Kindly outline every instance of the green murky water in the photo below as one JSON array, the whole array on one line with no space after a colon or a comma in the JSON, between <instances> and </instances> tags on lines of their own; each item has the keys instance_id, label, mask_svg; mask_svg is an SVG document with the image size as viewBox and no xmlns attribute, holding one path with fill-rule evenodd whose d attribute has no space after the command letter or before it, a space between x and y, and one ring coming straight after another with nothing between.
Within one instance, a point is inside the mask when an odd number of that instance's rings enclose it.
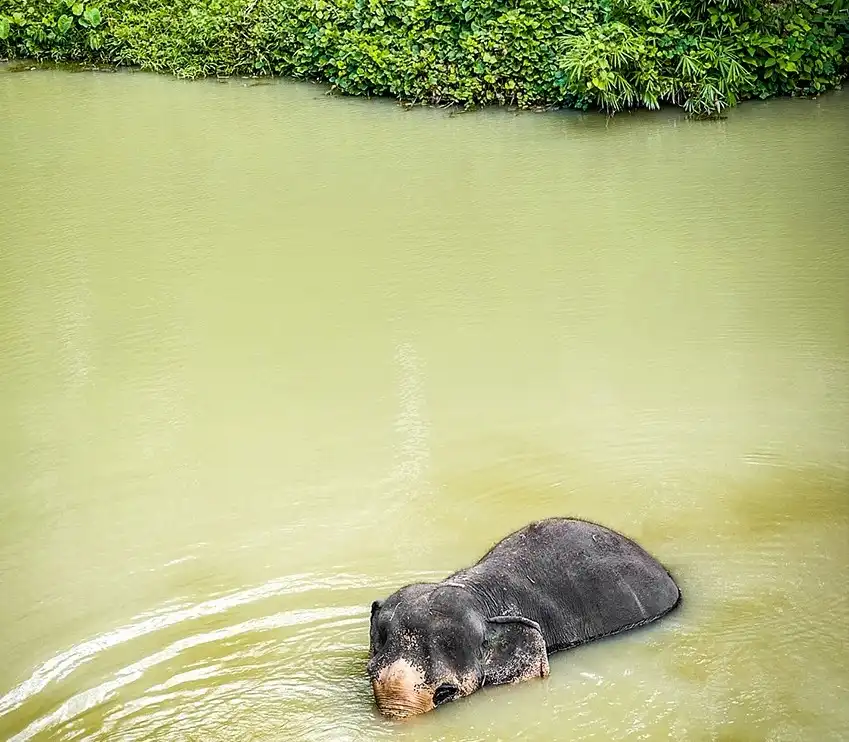
<instances>
[{"instance_id":1,"label":"green murky water","mask_svg":"<svg viewBox=\"0 0 849 742\"><path fill-rule=\"evenodd\" d=\"M842 740L849 737L849 594L849 95L745 105L718 124L697 124L668 113L618 117L405 111L385 102L333 99L313 86L188 83L142 74L37 73L0 74L0 588L0 737L16 740L604 740ZM378 719L364 675L369 602L410 581L441 576L477 558L492 542L534 518L556 514L585 516L623 530L664 560L684 588L685 603L675 615L652 628L556 657L549 680L485 692L405 724Z\"/></svg>"}]
</instances>

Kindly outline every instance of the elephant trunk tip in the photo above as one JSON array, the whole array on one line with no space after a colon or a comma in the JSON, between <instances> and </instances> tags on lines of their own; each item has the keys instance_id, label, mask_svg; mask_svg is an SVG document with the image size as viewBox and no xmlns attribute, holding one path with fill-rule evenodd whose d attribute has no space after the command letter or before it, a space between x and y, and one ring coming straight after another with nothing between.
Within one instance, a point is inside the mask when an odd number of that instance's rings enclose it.
<instances>
[{"instance_id":1,"label":"elephant trunk tip","mask_svg":"<svg viewBox=\"0 0 849 742\"><path fill-rule=\"evenodd\" d=\"M432 710L435 706L428 694L417 692L392 692L393 689L379 688L375 682L374 693L378 709L383 716L393 719L400 720L425 713Z\"/></svg>"},{"instance_id":2,"label":"elephant trunk tip","mask_svg":"<svg viewBox=\"0 0 849 742\"><path fill-rule=\"evenodd\" d=\"M398 660L379 672L372 684L374 695L379 710L384 716L401 719L427 712L434 708L433 695L427 690L422 672L403 660Z\"/></svg>"}]
</instances>

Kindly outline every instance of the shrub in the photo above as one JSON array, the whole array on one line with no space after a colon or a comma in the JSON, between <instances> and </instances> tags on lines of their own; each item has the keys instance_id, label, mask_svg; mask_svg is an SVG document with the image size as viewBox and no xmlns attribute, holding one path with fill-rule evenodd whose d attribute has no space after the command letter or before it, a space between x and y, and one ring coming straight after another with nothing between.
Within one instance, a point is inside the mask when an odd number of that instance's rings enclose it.
<instances>
[{"instance_id":1,"label":"shrub","mask_svg":"<svg viewBox=\"0 0 849 742\"><path fill-rule=\"evenodd\" d=\"M188 77L208 75L279 75L323 81L349 94L394 96L405 101L473 105L507 103L525 107L549 106L598 107L609 112L637 106L656 108L665 103L680 105L696 116L714 115L742 99L780 95L812 95L836 87L846 75L849 16L842 0L511 0L164 0L0 0L0 56L131 65Z\"/></svg>"}]
</instances>

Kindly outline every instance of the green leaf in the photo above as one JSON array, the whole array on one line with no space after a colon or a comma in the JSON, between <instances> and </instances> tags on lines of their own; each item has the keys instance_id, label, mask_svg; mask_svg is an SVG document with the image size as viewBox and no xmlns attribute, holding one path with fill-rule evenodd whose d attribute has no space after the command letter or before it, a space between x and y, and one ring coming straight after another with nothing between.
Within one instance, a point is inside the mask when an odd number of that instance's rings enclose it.
<instances>
[{"instance_id":1,"label":"green leaf","mask_svg":"<svg viewBox=\"0 0 849 742\"><path fill-rule=\"evenodd\" d=\"M102 19L101 17L100 10L96 7L91 7L84 10L83 16L89 25L94 28L100 25Z\"/></svg>"},{"instance_id":2,"label":"green leaf","mask_svg":"<svg viewBox=\"0 0 849 742\"><path fill-rule=\"evenodd\" d=\"M83 13L84 9L84 3L77 3L72 5L72 11L75 16L79 16Z\"/></svg>"},{"instance_id":3,"label":"green leaf","mask_svg":"<svg viewBox=\"0 0 849 742\"><path fill-rule=\"evenodd\" d=\"M57 23L57 27L62 34L66 33L72 26L73 20L70 15L64 14L59 17Z\"/></svg>"},{"instance_id":4,"label":"green leaf","mask_svg":"<svg viewBox=\"0 0 849 742\"><path fill-rule=\"evenodd\" d=\"M784 69L787 71L796 71L797 68L795 63L791 61L789 61L784 65Z\"/></svg>"},{"instance_id":5,"label":"green leaf","mask_svg":"<svg viewBox=\"0 0 849 742\"><path fill-rule=\"evenodd\" d=\"M0 39L4 40L8 38L10 34L10 23L8 18L4 17L0 17Z\"/></svg>"}]
</instances>

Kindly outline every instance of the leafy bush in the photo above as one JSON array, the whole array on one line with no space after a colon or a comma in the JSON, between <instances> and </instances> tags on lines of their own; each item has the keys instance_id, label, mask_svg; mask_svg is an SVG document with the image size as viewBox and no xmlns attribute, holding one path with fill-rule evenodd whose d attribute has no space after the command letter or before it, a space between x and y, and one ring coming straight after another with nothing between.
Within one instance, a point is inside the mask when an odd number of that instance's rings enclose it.
<instances>
[{"instance_id":1,"label":"leafy bush","mask_svg":"<svg viewBox=\"0 0 849 742\"><path fill-rule=\"evenodd\" d=\"M102 29L103 21L99 7L74 0L53 3L15 2L11 3L0 0L0 54L59 60L87 58L91 53L101 47L104 36Z\"/></svg>"},{"instance_id":2,"label":"leafy bush","mask_svg":"<svg viewBox=\"0 0 849 742\"><path fill-rule=\"evenodd\" d=\"M817 94L837 86L849 70L849 15L841 0L411 0L43 0L0 0L0 56L132 65L189 77L208 75L281 75L322 80L349 94L393 96L407 101L475 105L510 103L523 107L548 106L598 107L611 112L638 106L656 108L665 102L679 105L695 115L714 115L740 100L755 97Z\"/></svg>"}]
</instances>

